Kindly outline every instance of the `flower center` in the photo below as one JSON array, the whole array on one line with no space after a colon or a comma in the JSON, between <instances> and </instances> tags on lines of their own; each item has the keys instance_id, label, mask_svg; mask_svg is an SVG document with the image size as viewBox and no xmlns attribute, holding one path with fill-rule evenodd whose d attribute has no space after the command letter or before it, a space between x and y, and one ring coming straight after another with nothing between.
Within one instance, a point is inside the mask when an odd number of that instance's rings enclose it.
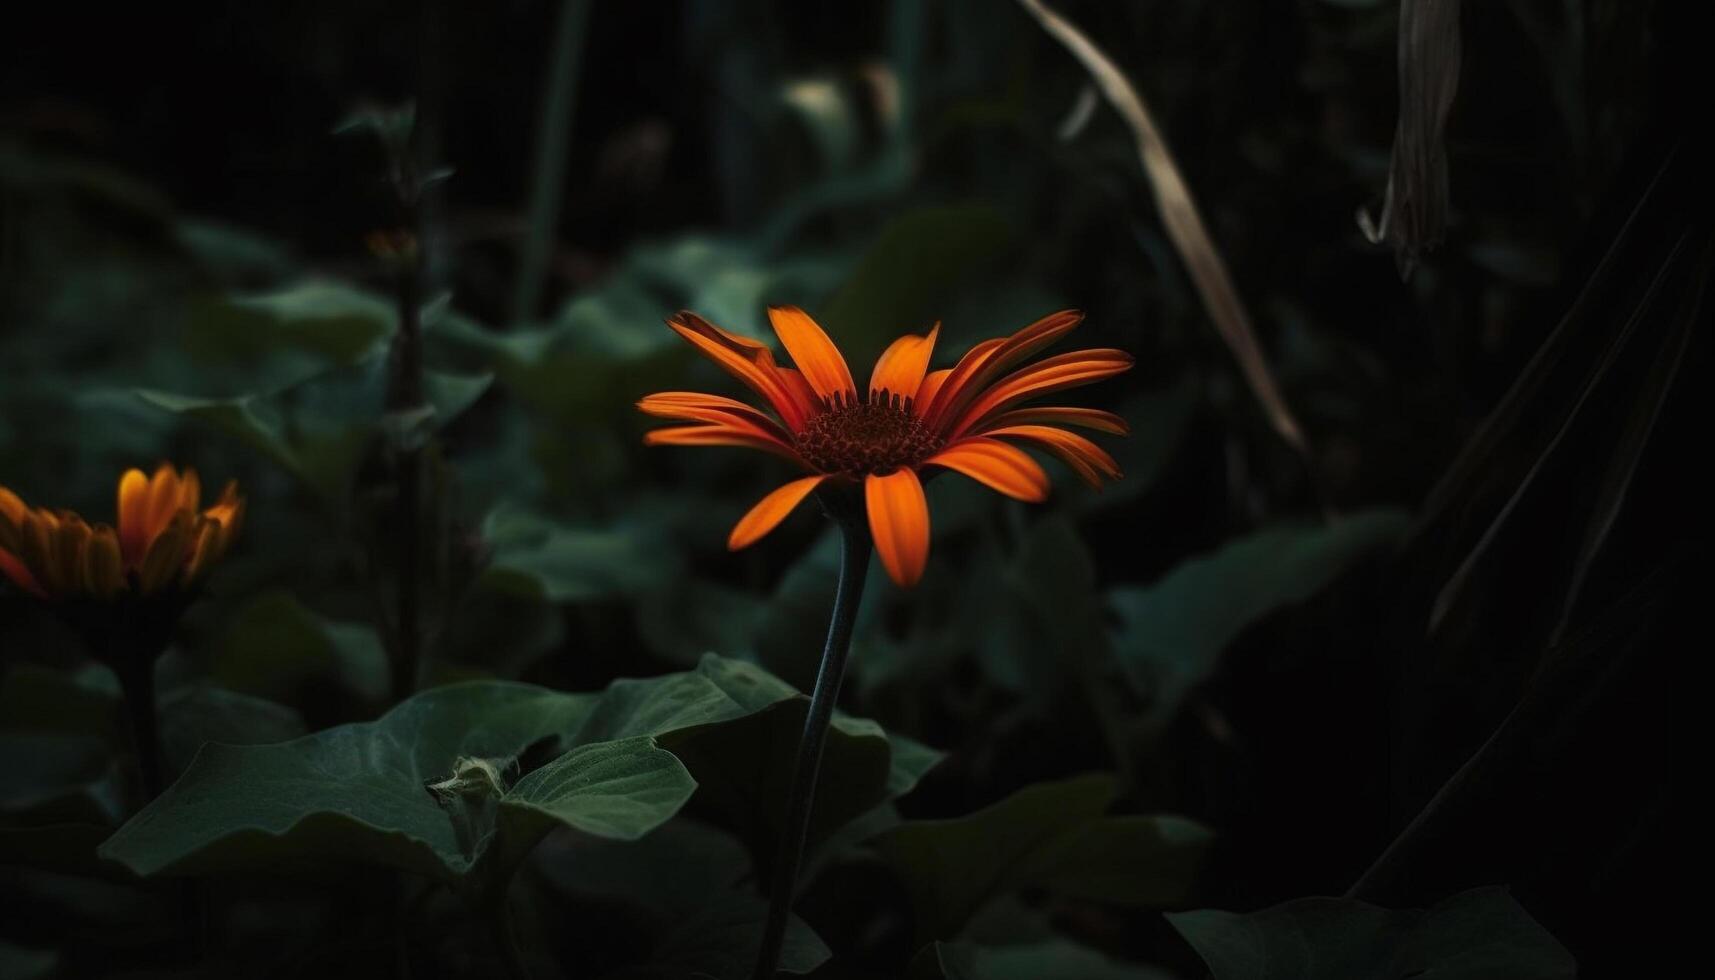
<instances>
[{"instance_id":1,"label":"flower center","mask_svg":"<svg viewBox=\"0 0 1715 980\"><path fill-rule=\"evenodd\" d=\"M903 398L883 392L877 394L875 401L835 401L819 414L805 422L803 430L796 436L797 450L815 467L826 474L842 473L855 477L871 474L883 475L901 467L916 465L941 448L944 441L928 429Z\"/></svg>"}]
</instances>

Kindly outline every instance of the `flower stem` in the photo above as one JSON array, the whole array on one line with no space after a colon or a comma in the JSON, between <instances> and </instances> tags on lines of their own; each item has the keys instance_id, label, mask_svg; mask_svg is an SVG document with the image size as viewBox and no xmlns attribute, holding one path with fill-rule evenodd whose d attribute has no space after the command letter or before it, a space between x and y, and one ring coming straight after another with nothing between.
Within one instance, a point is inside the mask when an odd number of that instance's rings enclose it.
<instances>
[{"instance_id":1,"label":"flower stem","mask_svg":"<svg viewBox=\"0 0 1715 980\"><path fill-rule=\"evenodd\" d=\"M873 546L862 515L848 515L838 520L842 532L840 572L825 646L801 738L774 867L769 910L753 980L773 980L797 886L797 878L807 839L820 763L832 714L842 682L855 620L859 608Z\"/></svg>"},{"instance_id":2,"label":"flower stem","mask_svg":"<svg viewBox=\"0 0 1715 980\"><path fill-rule=\"evenodd\" d=\"M537 132L538 142L529 209L529 229L522 254L512 313L515 322L522 323L535 319L542 294L567 181L568 147L590 7L589 0L564 0L556 25L550 72L545 83Z\"/></svg>"},{"instance_id":3,"label":"flower stem","mask_svg":"<svg viewBox=\"0 0 1715 980\"><path fill-rule=\"evenodd\" d=\"M409 243L396 263L398 322L390 353L389 376L385 399L388 412L413 413L426 406L421 315L424 242L420 207L421 189L406 146L397 151L405 158L395 164L407 175L398 190L399 220ZM395 484L398 494L395 634L391 660L391 694L396 703L414 693L422 670L421 603L422 487L423 451L415 441L398 451L395 461Z\"/></svg>"},{"instance_id":4,"label":"flower stem","mask_svg":"<svg viewBox=\"0 0 1715 980\"><path fill-rule=\"evenodd\" d=\"M141 780L143 800L145 804L159 796L164 788L158 725L155 678L155 660L152 656L122 660L114 665L121 687Z\"/></svg>"}]
</instances>

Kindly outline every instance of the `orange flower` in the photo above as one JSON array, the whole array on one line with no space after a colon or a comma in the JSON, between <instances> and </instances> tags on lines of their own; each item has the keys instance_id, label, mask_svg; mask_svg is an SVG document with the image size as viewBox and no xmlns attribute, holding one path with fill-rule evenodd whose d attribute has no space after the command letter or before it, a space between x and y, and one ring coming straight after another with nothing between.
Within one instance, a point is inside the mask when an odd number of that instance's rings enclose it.
<instances>
[{"instance_id":1,"label":"orange flower","mask_svg":"<svg viewBox=\"0 0 1715 980\"><path fill-rule=\"evenodd\" d=\"M119 481L117 529L101 523L92 528L76 513L28 507L14 492L0 485L0 573L24 590L40 598L112 598L124 593L148 595L191 588L227 550L241 523L245 504L233 483L227 483L218 502L199 512L201 489L195 470L187 469L182 476L170 464L161 464L152 479L136 468L126 472Z\"/></svg>"},{"instance_id":2,"label":"orange flower","mask_svg":"<svg viewBox=\"0 0 1715 980\"><path fill-rule=\"evenodd\" d=\"M809 494L827 483L862 484L870 532L885 568L896 583L909 587L921 577L929 550L929 515L918 471L927 466L958 471L1008 496L1037 503L1046 497L1050 481L1040 465L1011 440L1054 453L1093 487L1121 475L1115 460L1092 441L1058 426L1075 425L1115 434L1125 434L1127 424L1113 413L1086 408L1018 406L1034 398L1120 374L1134 363L1130 355L1115 349L1078 350L1006 372L1071 331L1083 318L1075 310L1053 314L1011 335L976 344L952 369L928 370L938 326L926 336L906 335L889 346L875 365L866 393L860 393L841 353L821 328L800 308L770 307L770 322L798 369L777 366L767 345L723 330L687 311L668 319L671 328L765 399L774 415L730 398L693 392L667 392L648 396L637 404L649 415L695 423L649 432L645 444L746 446L779 455L813 474L787 483L762 499L733 528L728 547L742 549L768 533Z\"/></svg>"}]
</instances>

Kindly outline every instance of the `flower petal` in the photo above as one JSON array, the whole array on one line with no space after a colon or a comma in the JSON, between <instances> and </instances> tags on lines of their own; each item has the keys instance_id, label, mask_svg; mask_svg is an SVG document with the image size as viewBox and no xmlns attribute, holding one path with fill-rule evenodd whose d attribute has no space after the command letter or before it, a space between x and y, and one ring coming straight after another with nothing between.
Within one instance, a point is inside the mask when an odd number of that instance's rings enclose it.
<instances>
[{"instance_id":1,"label":"flower petal","mask_svg":"<svg viewBox=\"0 0 1715 980\"><path fill-rule=\"evenodd\" d=\"M179 511L170 517L166 526L152 541L138 573L140 591L147 596L175 584L184 569L189 549L194 543L192 536L194 532L193 521L201 522L201 518L194 518L189 512Z\"/></svg>"},{"instance_id":2,"label":"flower petal","mask_svg":"<svg viewBox=\"0 0 1715 980\"><path fill-rule=\"evenodd\" d=\"M954 369L954 374L938 393L935 405L925 416L932 424L949 422L959 417L962 411L992 379L1007 368L1049 346L1076 327L1083 320L1083 314L1073 309L1050 314L1007 337L984 342L971 350Z\"/></svg>"},{"instance_id":3,"label":"flower petal","mask_svg":"<svg viewBox=\"0 0 1715 980\"><path fill-rule=\"evenodd\" d=\"M872 400L882 391L908 398L915 398L923 382L938 334L940 324L936 323L927 335L905 335L893 342L877 360L869 386L869 392Z\"/></svg>"},{"instance_id":4,"label":"flower petal","mask_svg":"<svg viewBox=\"0 0 1715 980\"><path fill-rule=\"evenodd\" d=\"M91 529L81 518L69 511L61 514L61 525L52 546L53 576L62 590L74 593L82 593L87 591L85 572L85 553L92 534Z\"/></svg>"},{"instance_id":5,"label":"flower petal","mask_svg":"<svg viewBox=\"0 0 1715 980\"><path fill-rule=\"evenodd\" d=\"M201 513L205 517L220 523L223 533L223 538L228 542L237 532L245 511L245 500L237 491L237 481L228 481L216 503Z\"/></svg>"},{"instance_id":6,"label":"flower petal","mask_svg":"<svg viewBox=\"0 0 1715 980\"><path fill-rule=\"evenodd\" d=\"M770 306L768 313L772 325L795 365L816 393L825 400L852 399L856 396L855 385L848 367L838 348L816 322L800 308L789 306Z\"/></svg>"},{"instance_id":7,"label":"flower petal","mask_svg":"<svg viewBox=\"0 0 1715 980\"><path fill-rule=\"evenodd\" d=\"M86 589L97 598L109 598L123 589L126 584L120 546L117 534L113 528L99 525L93 532L85 549L83 576Z\"/></svg>"},{"instance_id":8,"label":"flower petal","mask_svg":"<svg viewBox=\"0 0 1715 980\"><path fill-rule=\"evenodd\" d=\"M20 522L28 508L17 494L4 486L0 486L0 519L8 522L15 526Z\"/></svg>"},{"instance_id":9,"label":"flower petal","mask_svg":"<svg viewBox=\"0 0 1715 980\"><path fill-rule=\"evenodd\" d=\"M1075 407L1029 407L1001 413L992 417L982 425L983 432L1000 427L1030 424L1076 425L1115 435L1125 435L1129 433L1129 424L1119 415L1098 409Z\"/></svg>"},{"instance_id":10,"label":"flower petal","mask_svg":"<svg viewBox=\"0 0 1715 980\"><path fill-rule=\"evenodd\" d=\"M796 450L792 436L777 424L759 413L742 411L726 408L693 408L681 403L670 408L672 415L745 435L766 444L767 451L776 453L808 467ZM638 406L646 411L666 412L669 408L658 403L648 407L644 406L647 399ZM666 442L654 441L646 434L645 445L669 444ZM742 403L732 403L742 408Z\"/></svg>"},{"instance_id":11,"label":"flower petal","mask_svg":"<svg viewBox=\"0 0 1715 980\"><path fill-rule=\"evenodd\" d=\"M187 467L182 474L180 481L178 508L195 512L200 507L201 493L200 480L194 468Z\"/></svg>"},{"instance_id":12,"label":"flower petal","mask_svg":"<svg viewBox=\"0 0 1715 980\"><path fill-rule=\"evenodd\" d=\"M958 392L1006 342L1008 338L993 338L979 343L971 348L951 370L934 373L941 375L940 381L931 385L930 376L926 376L923 388L933 388L927 394L932 397L924 401L925 392L920 388L919 400L923 402L919 414L932 425L944 415L946 405Z\"/></svg>"},{"instance_id":13,"label":"flower petal","mask_svg":"<svg viewBox=\"0 0 1715 980\"><path fill-rule=\"evenodd\" d=\"M146 540L151 540L167 526L180 509L180 476L172 464L162 463L149 482L147 507L144 519Z\"/></svg>"},{"instance_id":14,"label":"flower petal","mask_svg":"<svg viewBox=\"0 0 1715 980\"><path fill-rule=\"evenodd\" d=\"M944 420L947 437L951 439L982 425L989 416L1026 399L1102 380L1128 370L1135 362L1129 354L1115 349L1090 349L1056 356L1015 372L997 382L975 399L959 414Z\"/></svg>"},{"instance_id":15,"label":"flower petal","mask_svg":"<svg viewBox=\"0 0 1715 980\"><path fill-rule=\"evenodd\" d=\"M26 513L19 527L19 547L16 554L45 593L51 594L62 590L63 586L54 570L54 554L60 521L51 513L39 507Z\"/></svg>"},{"instance_id":16,"label":"flower petal","mask_svg":"<svg viewBox=\"0 0 1715 980\"><path fill-rule=\"evenodd\" d=\"M715 424L738 423L743 427L759 429L787 444L791 444L792 436L774 420L759 410L742 402L721 396L687 392L666 392L647 396L636 404L644 413L658 417Z\"/></svg>"},{"instance_id":17,"label":"flower petal","mask_svg":"<svg viewBox=\"0 0 1715 980\"><path fill-rule=\"evenodd\" d=\"M226 533L220 521L207 517L203 517L198 520L192 533L192 539L184 569L184 578L187 583L194 583L217 561L224 548Z\"/></svg>"},{"instance_id":18,"label":"flower petal","mask_svg":"<svg viewBox=\"0 0 1715 980\"><path fill-rule=\"evenodd\" d=\"M1046 473L1039 464L1020 449L993 439L974 436L947 447L924 461L923 465L939 465L964 474L1003 494L1029 502L1041 502L1047 498L1050 482Z\"/></svg>"},{"instance_id":19,"label":"flower petal","mask_svg":"<svg viewBox=\"0 0 1715 980\"><path fill-rule=\"evenodd\" d=\"M1099 490L1103 485L1103 478L1118 479L1122 475L1119 466L1112 456L1095 443L1080 435L1058 428L1036 425L1020 425L985 430L984 435L991 438L1018 438L1032 442L1053 453L1061 459L1093 487Z\"/></svg>"},{"instance_id":20,"label":"flower petal","mask_svg":"<svg viewBox=\"0 0 1715 980\"><path fill-rule=\"evenodd\" d=\"M0 548L0 574L11 581L24 591L40 598L47 598L47 593L36 580L23 560L5 549Z\"/></svg>"},{"instance_id":21,"label":"flower petal","mask_svg":"<svg viewBox=\"0 0 1715 980\"><path fill-rule=\"evenodd\" d=\"M778 455L807 469L812 469L792 448L783 444L778 440L749 429L743 429L733 425L695 425L653 430L644 435L644 445L723 446L739 446L758 449Z\"/></svg>"},{"instance_id":22,"label":"flower petal","mask_svg":"<svg viewBox=\"0 0 1715 980\"><path fill-rule=\"evenodd\" d=\"M150 534L147 522L150 480L140 469L132 468L123 473L118 486L117 511L117 524L123 558L128 566L140 563L146 550Z\"/></svg>"},{"instance_id":23,"label":"flower petal","mask_svg":"<svg viewBox=\"0 0 1715 980\"><path fill-rule=\"evenodd\" d=\"M877 553L892 580L901 587L912 587L920 579L926 565L930 538L930 525L927 504L919 478L911 468L904 467L884 476L869 475L865 479L865 494L868 519Z\"/></svg>"},{"instance_id":24,"label":"flower petal","mask_svg":"<svg viewBox=\"0 0 1715 980\"><path fill-rule=\"evenodd\" d=\"M789 482L771 492L763 498L736 523L729 537L728 548L735 551L747 547L770 532L813 491L828 477L822 475L814 475Z\"/></svg>"},{"instance_id":25,"label":"flower petal","mask_svg":"<svg viewBox=\"0 0 1715 980\"><path fill-rule=\"evenodd\" d=\"M720 366L738 378L767 400L790 430L797 431L815 407L811 402L802 398L780 374L767 345L721 329L693 313L682 311L667 320L669 326Z\"/></svg>"},{"instance_id":26,"label":"flower petal","mask_svg":"<svg viewBox=\"0 0 1715 980\"><path fill-rule=\"evenodd\" d=\"M941 369L927 373L917 390L914 405L918 417L925 417L925 413L932 404L939 390L953 372L953 369Z\"/></svg>"},{"instance_id":27,"label":"flower petal","mask_svg":"<svg viewBox=\"0 0 1715 980\"><path fill-rule=\"evenodd\" d=\"M785 388L796 401L805 407L804 417L809 418L821 412L817 396L811 385L798 370L787 367L778 367L776 373Z\"/></svg>"},{"instance_id":28,"label":"flower petal","mask_svg":"<svg viewBox=\"0 0 1715 980\"><path fill-rule=\"evenodd\" d=\"M46 597L46 593L20 555L15 553L22 549L23 523L27 518L29 509L17 495L4 486L0 486L0 574L9 579L26 592L39 597Z\"/></svg>"}]
</instances>

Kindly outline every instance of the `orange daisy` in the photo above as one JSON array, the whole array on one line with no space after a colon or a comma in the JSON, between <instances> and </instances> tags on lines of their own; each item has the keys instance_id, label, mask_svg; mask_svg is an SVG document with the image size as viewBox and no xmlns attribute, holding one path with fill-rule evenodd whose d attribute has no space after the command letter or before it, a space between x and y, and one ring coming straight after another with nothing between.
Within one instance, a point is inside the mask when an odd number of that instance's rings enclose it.
<instances>
[{"instance_id":1,"label":"orange daisy","mask_svg":"<svg viewBox=\"0 0 1715 980\"><path fill-rule=\"evenodd\" d=\"M192 587L227 550L241 523L245 505L233 481L227 484L217 502L200 511L201 486L195 470L186 468L182 476L172 465L163 463L151 479L138 469L128 470L119 481L117 495L117 529L101 523L91 527L77 513L28 507L14 492L0 485L0 573L25 591L40 598L65 599L86 598L107 599L126 593L145 596Z\"/></svg>"},{"instance_id":2,"label":"orange daisy","mask_svg":"<svg viewBox=\"0 0 1715 980\"><path fill-rule=\"evenodd\" d=\"M1057 312L1007 337L976 344L952 369L928 370L939 326L925 336L907 335L892 343L878 359L866 390L861 394L841 352L809 315L794 307L769 307L770 322L797 368L777 366L768 345L725 331L692 313L680 311L667 325L766 400L773 414L733 399L696 392L667 392L646 396L637 406L650 415L694 423L647 433L646 445L742 445L781 456L812 474L783 485L763 498L735 525L727 544L736 551L762 538L811 493L826 484L861 485L871 534L882 563L895 583L910 587L920 578L928 559L930 519L919 473L929 466L957 471L1011 497L1036 503L1047 497L1047 473L1014 441L1053 453L1093 487L1121 475L1113 457L1089 439L1060 427L1069 424L1120 435L1127 423L1111 412L1075 407L1018 407L1041 396L1111 377L1130 368L1134 359L1118 349L1072 351L1006 372L1064 336L1083 319L1078 311Z\"/></svg>"}]
</instances>

